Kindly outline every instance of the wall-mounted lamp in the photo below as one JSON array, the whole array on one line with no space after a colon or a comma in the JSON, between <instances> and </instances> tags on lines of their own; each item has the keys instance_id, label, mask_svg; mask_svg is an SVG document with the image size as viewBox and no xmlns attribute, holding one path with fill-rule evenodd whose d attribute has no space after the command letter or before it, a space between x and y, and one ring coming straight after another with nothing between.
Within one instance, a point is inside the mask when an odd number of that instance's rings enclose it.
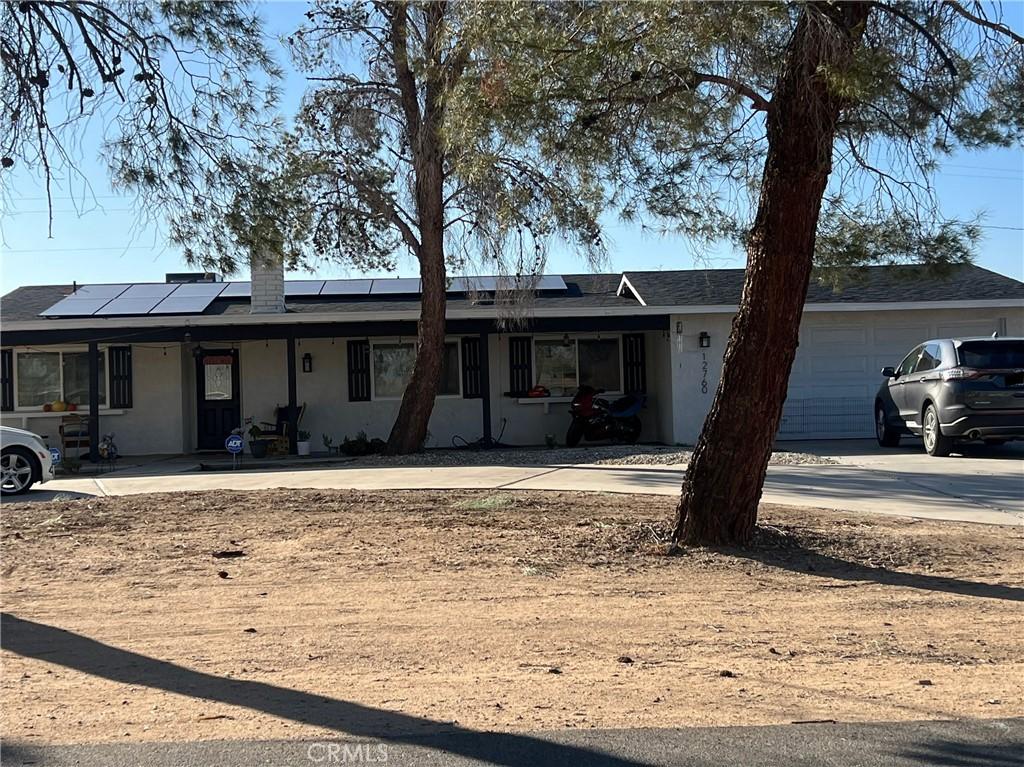
<instances>
[{"instance_id":1,"label":"wall-mounted lamp","mask_svg":"<svg viewBox=\"0 0 1024 767\"><path fill-rule=\"evenodd\" d=\"M186 344L191 342L192 338L191 332L190 331L186 331L183 337L184 341Z\"/></svg>"},{"instance_id":2,"label":"wall-mounted lamp","mask_svg":"<svg viewBox=\"0 0 1024 767\"><path fill-rule=\"evenodd\" d=\"M677 336L682 335L683 331L683 323L681 320L677 320L675 326L675 333Z\"/></svg>"},{"instance_id":3,"label":"wall-mounted lamp","mask_svg":"<svg viewBox=\"0 0 1024 767\"><path fill-rule=\"evenodd\" d=\"M700 348L710 348L711 342L711 337L707 332L701 331L698 338Z\"/></svg>"},{"instance_id":4,"label":"wall-mounted lamp","mask_svg":"<svg viewBox=\"0 0 1024 767\"><path fill-rule=\"evenodd\" d=\"M563 346L570 346L572 342L570 337L568 333L564 333L562 341Z\"/></svg>"},{"instance_id":5,"label":"wall-mounted lamp","mask_svg":"<svg viewBox=\"0 0 1024 767\"><path fill-rule=\"evenodd\" d=\"M304 373L308 373L312 372L313 368L313 363L312 356L310 352L305 352L302 357L302 369Z\"/></svg>"}]
</instances>

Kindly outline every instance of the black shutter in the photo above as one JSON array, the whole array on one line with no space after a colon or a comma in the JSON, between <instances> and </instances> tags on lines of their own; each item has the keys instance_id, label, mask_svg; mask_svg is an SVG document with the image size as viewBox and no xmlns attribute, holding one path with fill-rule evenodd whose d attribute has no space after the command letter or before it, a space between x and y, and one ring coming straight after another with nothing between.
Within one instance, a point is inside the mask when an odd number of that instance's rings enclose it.
<instances>
[{"instance_id":1,"label":"black shutter","mask_svg":"<svg viewBox=\"0 0 1024 767\"><path fill-rule=\"evenodd\" d=\"M623 336L623 348L624 392L632 394L645 393L647 389L645 347L643 334L627 334Z\"/></svg>"},{"instance_id":2,"label":"black shutter","mask_svg":"<svg viewBox=\"0 0 1024 767\"><path fill-rule=\"evenodd\" d=\"M509 337L510 393L514 396L525 396L533 386L532 355L532 340L531 337Z\"/></svg>"},{"instance_id":3,"label":"black shutter","mask_svg":"<svg viewBox=\"0 0 1024 767\"><path fill-rule=\"evenodd\" d=\"M130 346L108 347L107 352L109 359L109 407L121 409L133 408L132 350Z\"/></svg>"},{"instance_id":4,"label":"black shutter","mask_svg":"<svg viewBox=\"0 0 1024 767\"><path fill-rule=\"evenodd\" d=\"M14 408L13 369L13 350L9 349L0 350L0 410L5 411L12 411Z\"/></svg>"},{"instance_id":5,"label":"black shutter","mask_svg":"<svg viewBox=\"0 0 1024 767\"><path fill-rule=\"evenodd\" d=\"M349 401L369 401L371 397L370 374L370 343L366 340L350 340L347 345L348 353L348 373Z\"/></svg>"},{"instance_id":6,"label":"black shutter","mask_svg":"<svg viewBox=\"0 0 1024 767\"><path fill-rule=\"evenodd\" d=\"M481 379L481 366L480 339L476 337L463 337L462 342L462 378L463 398L482 398Z\"/></svg>"}]
</instances>

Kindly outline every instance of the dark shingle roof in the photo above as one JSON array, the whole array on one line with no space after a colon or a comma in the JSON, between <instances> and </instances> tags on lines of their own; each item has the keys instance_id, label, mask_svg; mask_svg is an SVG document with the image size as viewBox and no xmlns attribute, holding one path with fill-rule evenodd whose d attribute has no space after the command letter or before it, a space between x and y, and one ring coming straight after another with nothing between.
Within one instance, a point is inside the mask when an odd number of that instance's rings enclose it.
<instances>
[{"instance_id":1,"label":"dark shingle roof","mask_svg":"<svg viewBox=\"0 0 1024 767\"><path fill-rule=\"evenodd\" d=\"M861 269L837 291L825 283L813 281L808 293L808 303L925 302L959 300L1024 299L1024 283L973 265L957 268L946 279L925 275L920 268L911 266L880 266ZM737 305L742 291L743 269L718 270L650 271L625 272L627 277L649 307ZM535 300L535 308L573 310L639 306L629 293L616 296L621 274L604 274L563 275L568 289L561 293L540 293ZM377 312L418 311L420 302L411 296L379 297L339 297L333 298L319 297L288 299L289 310L298 314L335 312L358 315ZM73 290L70 285L20 287L0 298L0 321L11 322L40 320L40 314ZM249 315L249 299L217 299L204 311L206 315ZM447 301L450 309L470 308L473 304L465 297L453 296Z\"/></svg>"},{"instance_id":2,"label":"dark shingle roof","mask_svg":"<svg viewBox=\"0 0 1024 767\"><path fill-rule=\"evenodd\" d=\"M813 278L808 290L807 303L856 303L1012 299L1024 299L1024 283L977 266L967 265L956 268L947 277L934 277L917 265L865 267L851 272L838 289L822 279ZM743 269L722 269L658 272L626 272L627 278L649 306L674 305L737 305L740 299L744 276Z\"/></svg>"}]
</instances>

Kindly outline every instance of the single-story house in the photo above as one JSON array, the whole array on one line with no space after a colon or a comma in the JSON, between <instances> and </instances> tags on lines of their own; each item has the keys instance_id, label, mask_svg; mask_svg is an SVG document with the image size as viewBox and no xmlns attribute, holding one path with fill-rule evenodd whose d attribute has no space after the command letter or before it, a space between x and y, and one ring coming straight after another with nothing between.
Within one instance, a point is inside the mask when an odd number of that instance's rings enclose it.
<instances>
[{"instance_id":1,"label":"single-story house","mask_svg":"<svg viewBox=\"0 0 1024 767\"><path fill-rule=\"evenodd\" d=\"M299 429L311 432L315 450L325 434L338 443L346 436L388 437L412 363L419 304L417 279L286 280L280 269L254 269L250 281L219 282L214 275L170 275L165 283L25 286L0 298L1 422L56 438L67 406L84 415L95 445L100 434L113 432L122 455L222 450L229 431L247 421L272 421L278 405L296 416L304 403ZM645 392L642 441L693 444L714 396L732 318L740 297L744 271L729 269L544 276L519 322L507 324L501 301L495 302L495 278L454 279L447 305L448 333L441 390L432 415L427 446L443 447L490 439L513 445L542 445L550 434L562 443L569 421L568 404L577 385L585 382L611 392ZM779 439L872 437L872 405L883 365L896 365L916 343L931 337L1003 334L1024 335L1024 283L975 266L963 266L944 279L925 276L914 266L868 267L839 291L820 283L811 284ZM544 386L550 397L528 397L534 386Z\"/></svg>"}]
</instances>

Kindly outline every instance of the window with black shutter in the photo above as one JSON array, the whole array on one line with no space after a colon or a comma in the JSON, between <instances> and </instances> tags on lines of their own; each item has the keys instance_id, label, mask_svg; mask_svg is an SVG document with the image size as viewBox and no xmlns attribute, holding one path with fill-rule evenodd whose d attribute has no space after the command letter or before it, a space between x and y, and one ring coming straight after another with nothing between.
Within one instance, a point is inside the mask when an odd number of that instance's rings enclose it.
<instances>
[{"instance_id":1,"label":"window with black shutter","mask_svg":"<svg viewBox=\"0 0 1024 767\"><path fill-rule=\"evenodd\" d=\"M347 345L348 355L348 373L349 401L367 401L371 400L370 355L370 343L366 340L350 340Z\"/></svg>"},{"instance_id":2,"label":"window with black shutter","mask_svg":"<svg viewBox=\"0 0 1024 767\"><path fill-rule=\"evenodd\" d=\"M462 342L462 386L463 398L482 398L481 375L481 350L480 339L476 337L463 337Z\"/></svg>"},{"instance_id":3,"label":"window with black shutter","mask_svg":"<svg viewBox=\"0 0 1024 767\"><path fill-rule=\"evenodd\" d=\"M0 410L6 411L10 411L14 409L13 382L13 350L9 349L0 350Z\"/></svg>"},{"instance_id":4,"label":"window with black shutter","mask_svg":"<svg viewBox=\"0 0 1024 767\"><path fill-rule=\"evenodd\" d=\"M645 347L643 334L627 334L622 337L623 343L624 392L634 394L647 392Z\"/></svg>"},{"instance_id":5,"label":"window with black shutter","mask_svg":"<svg viewBox=\"0 0 1024 767\"><path fill-rule=\"evenodd\" d=\"M133 407L132 353L131 346L118 346L108 348L109 362L109 387L110 395L109 399L111 408L125 409Z\"/></svg>"},{"instance_id":6,"label":"window with black shutter","mask_svg":"<svg viewBox=\"0 0 1024 767\"><path fill-rule=\"evenodd\" d=\"M525 396L533 386L532 343L531 336L523 337L509 337L509 346L510 392L513 396Z\"/></svg>"}]
</instances>

